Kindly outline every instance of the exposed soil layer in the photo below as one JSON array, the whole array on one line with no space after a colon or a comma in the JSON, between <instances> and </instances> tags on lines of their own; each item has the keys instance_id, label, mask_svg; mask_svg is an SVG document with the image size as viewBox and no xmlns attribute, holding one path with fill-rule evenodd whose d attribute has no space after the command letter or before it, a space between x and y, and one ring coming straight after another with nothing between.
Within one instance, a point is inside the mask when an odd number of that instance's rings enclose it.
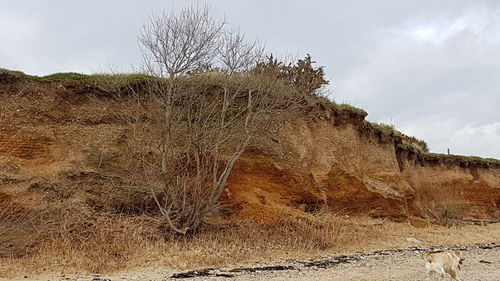
<instances>
[{"instance_id":1,"label":"exposed soil layer","mask_svg":"<svg viewBox=\"0 0 500 281\"><path fill-rule=\"evenodd\" d=\"M496 167L469 166L465 167L459 162L428 162L424 159L411 158L409 153L404 157L398 156L394 143L380 143L375 136L366 136L359 133L359 128L351 124L339 127L321 119L288 124L279 130L274 137L281 141L273 146L267 146L265 150L246 155L238 164L229 184L228 198L233 202L237 202L243 207L238 216L258 217L266 221L277 217L282 213L294 214L298 210L308 213L312 213L327 209L343 214L367 214L374 217L388 217L398 220L408 220L417 226L425 225L424 219L443 219L443 216L499 220L500 178L500 169ZM402 164L405 168L399 169Z\"/></svg>"},{"instance_id":2,"label":"exposed soil layer","mask_svg":"<svg viewBox=\"0 0 500 281\"><path fill-rule=\"evenodd\" d=\"M228 215L236 219L253 219L265 222L273 222L284 216L304 216L328 210L344 215L366 215L410 222L416 226L424 226L430 221L465 219L477 222L500 220L500 165L455 157L441 157L422 154L401 146L401 139L396 136L384 137L363 120L367 113L323 107L312 111L310 115L273 128L268 134L263 134L238 162L222 198L230 210ZM125 181L120 173L119 157L123 143L127 141L128 125L115 114L131 105L126 102L117 103L108 92L98 87L80 82L42 81L0 73L0 197L29 195L34 200L50 201L71 200L75 204L87 204L98 210L111 211L124 211L123 206L136 206L129 201L141 196L140 191L128 190L135 195L120 199L112 195L117 182ZM136 209L148 209L148 203L139 202ZM125 211L134 212L134 208Z\"/></svg>"}]
</instances>

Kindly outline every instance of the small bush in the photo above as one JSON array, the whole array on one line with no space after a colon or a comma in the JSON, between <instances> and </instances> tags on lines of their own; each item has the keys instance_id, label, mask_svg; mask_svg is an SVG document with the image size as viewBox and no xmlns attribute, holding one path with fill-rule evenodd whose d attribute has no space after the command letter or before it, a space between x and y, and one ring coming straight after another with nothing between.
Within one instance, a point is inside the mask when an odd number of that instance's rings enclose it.
<instances>
[{"instance_id":1,"label":"small bush","mask_svg":"<svg viewBox=\"0 0 500 281\"><path fill-rule=\"evenodd\" d=\"M355 112L359 115L365 116L368 114L364 110L353 106L348 104L342 103L344 104L336 104L336 107L341 111L348 111Z\"/></svg>"},{"instance_id":2,"label":"small bush","mask_svg":"<svg viewBox=\"0 0 500 281\"><path fill-rule=\"evenodd\" d=\"M314 62L309 54L304 59L300 59L294 64L291 63L285 64L279 61L270 55L266 61L258 63L253 71L253 72L258 73L265 74L271 77L285 81L289 84L293 85L304 93L311 94L330 82L324 78L324 71L323 67L313 67Z\"/></svg>"}]
</instances>

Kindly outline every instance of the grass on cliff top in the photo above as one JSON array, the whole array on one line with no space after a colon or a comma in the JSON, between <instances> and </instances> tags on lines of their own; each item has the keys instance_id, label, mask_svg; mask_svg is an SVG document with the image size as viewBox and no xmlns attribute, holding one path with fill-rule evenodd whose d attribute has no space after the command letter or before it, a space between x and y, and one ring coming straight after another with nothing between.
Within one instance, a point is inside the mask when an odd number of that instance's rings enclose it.
<instances>
[{"instance_id":1,"label":"grass on cliff top","mask_svg":"<svg viewBox=\"0 0 500 281\"><path fill-rule=\"evenodd\" d=\"M406 135L396 129L394 125L390 125L382 123L378 123L366 121L373 129L379 133L382 142L386 142L395 139L399 139L398 147L417 153L423 154L428 152L429 150L428 144L423 140L418 139L414 137Z\"/></svg>"},{"instance_id":2,"label":"grass on cliff top","mask_svg":"<svg viewBox=\"0 0 500 281\"><path fill-rule=\"evenodd\" d=\"M101 86L125 86L130 83L149 80L158 78L148 75L135 73L127 74L85 74L73 72L66 72L56 73L44 76L35 76L26 74L20 71L16 71L0 68L0 74L5 73L18 77L27 78L43 81L80 81L95 84ZM397 146L432 158L440 158L457 159L462 161L480 163L493 164L500 165L500 160L489 158L483 158L475 156L464 156L429 153L429 148L426 142L411 136L408 136L396 129L394 125L365 121L373 130L379 133L382 142L390 141L397 138L401 140ZM203 75L197 75L179 78L179 82L185 85L190 85L200 83L207 85L216 85L226 84L231 86L238 87L238 83L249 83L240 79L227 79L227 76L214 72ZM339 111L346 111L354 113L361 116L366 116L366 111L345 103L338 104L327 99L321 96L317 96L318 100L323 103L327 102L334 108Z\"/></svg>"},{"instance_id":3,"label":"grass on cliff top","mask_svg":"<svg viewBox=\"0 0 500 281\"><path fill-rule=\"evenodd\" d=\"M24 73L20 71L15 71L2 68L0 68L0 74L9 74L18 77L34 77L36 76L31 76Z\"/></svg>"},{"instance_id":4,"label":"grass on cliff top","mask_svg":"<svg viewBox=\"0 0 500 281\"><path fill-rule=\"evenodd\" d=\"M429 148L426 142L411 136L408 136L401 132L396 129L394 125L390 125L382 123L376 123L367 121L374 129L380 133L382 141L386 141L391 140L395 138L400 138L402 142L398 144L398 147L405 149L432 159L446 159L453 160L461 162L494 165L500 165L500 160L492 158L484 158L476 156L450 155L445 154L433 153L429 152Z\"/></svg>"},{"instance_id":5,"label":"grass on cliff top","mask_svg":"<svg viewBox=\"0 0 500 281\"><path fill-rule=\"evenodd\" d=\"M29 75L24 73L20 71L14 71L0 68L0 74L6 73L7 74L22 78L29 78L41 81L79 81L101 85L125 85L129 83L154 79L154 77L142 74L130 73L132 74L91 74L89 75L80 73L72 72L66 72L56 73L44 76L39 76Z\"/></svg>"},{"instance_id":6,"label":"grass on cliff top","mask_svg":"<svg viewBox=\"0 0 500 281\"><path fill-rule=\"evenodd\" d=\"M117 85L122 86L126 85L130 83L141 81L146 81L154 78L154 77L142 74L94 74L88 75L79 73L70 72L66 73L56 73L41 77L37 77L37 79L45 81L79 81L101 85Z\"/></svg>"},{"instance_id":7,"label":"grass on cliff top","mask_svg":"<svg viewBox=\"0 0 500 281\"><path fill-rule=\"evenodd\" d=\"M360 116L361 115L365 114L364 115L368 114L364 110L348 104L343 103L341 104L336 104L337 108L340 110L348 110L353 112L357 112Z\"/></svg>"},{"instance_id":8,"label":"grass on cliff top","mask_svg":"<svg viewBox=\"0 0 500 281\"><path fill-rule=\"evenodd\" d=\"M492 158L484 158L476 156L451 155L445 154L433 153L429 153L429 152L424 154L425 156L433 158L437 158L452 159L459 160L464 162L473 163L481 163L495 165L500 165L500 160Z\"/></svg>"}]
</instances>

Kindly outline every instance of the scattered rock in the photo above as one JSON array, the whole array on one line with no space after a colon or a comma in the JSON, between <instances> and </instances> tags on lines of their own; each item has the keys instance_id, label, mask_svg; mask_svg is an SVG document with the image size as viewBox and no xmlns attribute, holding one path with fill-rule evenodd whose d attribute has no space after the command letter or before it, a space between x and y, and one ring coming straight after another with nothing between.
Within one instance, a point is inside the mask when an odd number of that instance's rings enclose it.
<instances>
[{"instance_id":1,"label":"scattered rock","mask_svg":"<svg viewBox=\"0 0 500 281\"><path fill-rule=\"evenodd\" d=\"M94 277L90 280L93 281L111 281L110 279L99 277Z\"/></svg>"},{"instance_id":2,"label":"scattered rock","mask_svg":"<svg viewBox=\"0 0 500 281\"><path fill-rule=\"evenodd\" d=\"M406 240L407 241L409 242L418 244L422 242L421 241L413 237L407 237Z\"/></svg>"},{"instance_id":3,"label":"scattered rock","mask_svg":"<svg viewBox=\"0 0 500 281\"><path fill-rule=\"evenodd\" d=\"M205 269L199 270L195 270L179 273L174 274L169 278L181 279L197 277L206 277L213 276L216 274L212 273L213 268L207 268Z\"/></svg>"}]
</instances>

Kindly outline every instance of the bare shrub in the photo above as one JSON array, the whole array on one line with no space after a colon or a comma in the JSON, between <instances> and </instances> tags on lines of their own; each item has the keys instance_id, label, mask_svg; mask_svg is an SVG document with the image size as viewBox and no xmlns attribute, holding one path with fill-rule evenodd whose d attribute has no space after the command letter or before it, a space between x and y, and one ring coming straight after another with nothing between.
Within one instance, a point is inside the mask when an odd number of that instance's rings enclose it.
<instances>
[{"instance_id":1,"label":"bare shrub","mask_svg":"<svg viewBox=\"0 0 500 281\"><path fill-rule=\"evenodd\" d=\"M146 101L136 94L135 116L129 116L128 122L136 124L134 131L142 130L137 142L142 148L133 150L139 153L155 151L148 155L140 155L142 169L140 173L151 190L162 214L171 229L182 234L196 229L204 218L214 213L220 196L236 162L248 146L263 114L272 109L276 111L291 103L293 99L276 90L276 79L263 79L266 75L258 74L251 75L241 74L230 76L220 72L200 74L190 77L185 74L195 73L201 68L209 68L217 53L230 74L249 68L260 53L257 43L245 43L243 34L236 32L221 33L225 22L213 18L208 7L191 6L176 13L153 16L145 26L139 38L143 54L146 73L159 78L148 80L143 90L150 99ZM160 154L160 162L154 155ZM148 104L141 104L141 99Z\"/></svg>"},{"instance_id":2,"label":"bare shrub","mask_svg":"<svg viewBox=\"0 0 500 281\"><path fill-rule=\"evenodd\" d=\"M218 55L222 65L223 69L227 69L229 73L243 72L248 71L256 66L258 62L260 62L264 54L264 46L257 41L246 41L245 34L241 33L239 29L226 31L222 34Z\"/></svg>"},{"instance_id":3,"label":"bare shrub","mask_svg":"<svg viewBox=\"0 0 500 281\"><path fill-rule=\"evenodd\" d=\"M162 97L162 103L164 119L164 125L162 136L162 173L167 175L167 154L171 144L172 106L176 99L174 89L177 77L191 71L210 64L218 49L219 39L224 23L214 18L211 14L208 6L201 7L197 5L184 8L177 14L173 13L169 14L164 13L158 16L152 16L149 22L144 25L143 31L139 36L139 42L142 46L143 62L146 73L156 77L168 77L167 84L163 81L150 83L153 87L149 87L156 94Z\"/></svg>"},{"instance_id":4,"label":"bare shrub","mask_svg":"<svg viewBox=\"0 0 500 281\"><path fill-rule=\"evenodd\" d=\"M127 138L126 152L129 160L130 182L143 182L142 188L151 190L168 227L177 232L184 234L197 228L206 217L216 214L219 199L236 162L251 142L257 131L261 131L271 124L271 117L280 122L279 112L290 112L297 102L290 94L295 90L278 80L268 79L262 75L231 75L224 73L208 73L199 75L179 77L173 90L175 99L170 110L169 135L170 143L166 152L162 137L166 125L164 113L163 96L156 93L159 81L147 84L143 91L126 97L118 97L120 103L130 104L125 111L120 113L131 129ZM164 173L164 167L168 173Z\"/></svg>"}]
</instances>

